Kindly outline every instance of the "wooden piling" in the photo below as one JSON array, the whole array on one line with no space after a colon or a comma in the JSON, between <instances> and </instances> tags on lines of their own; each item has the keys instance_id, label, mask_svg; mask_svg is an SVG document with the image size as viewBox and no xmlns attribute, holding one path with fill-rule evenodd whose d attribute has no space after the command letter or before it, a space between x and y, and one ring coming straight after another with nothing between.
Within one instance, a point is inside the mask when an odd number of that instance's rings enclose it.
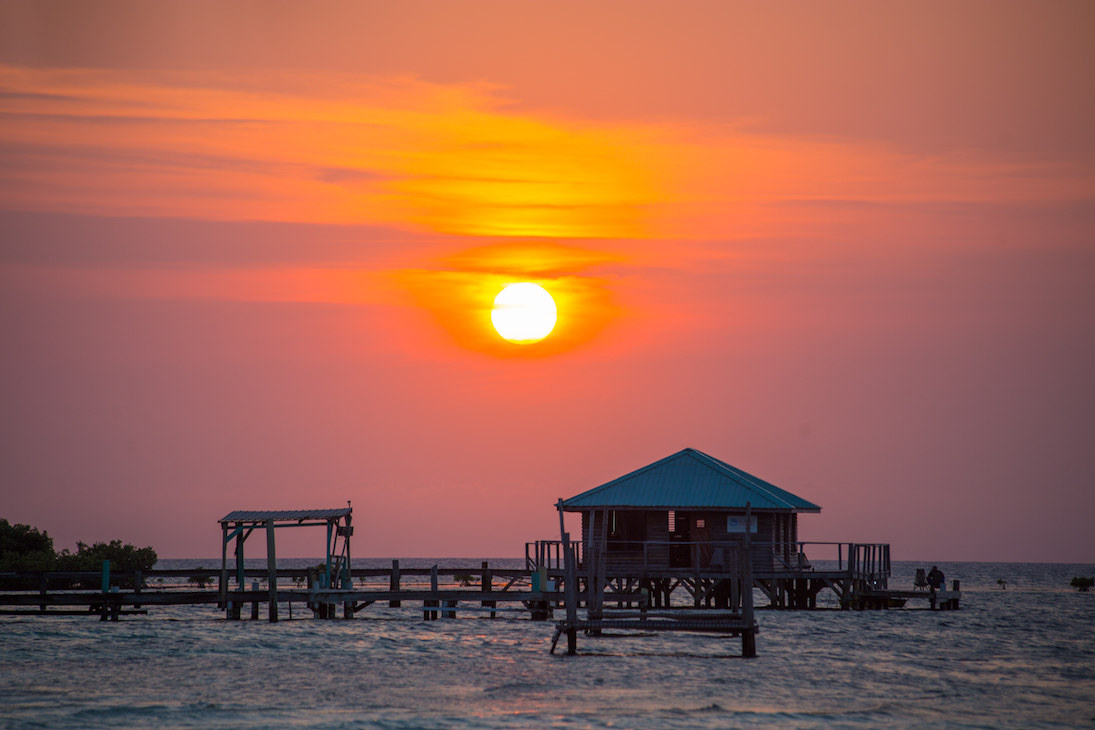
<instances>
[{"instance_id":1,"label":"wooden piling","mask_svg":"<svg viewBox=\"0 0 1095 730\"><path fill-rule=\"evenodd\" d=\"M102 565L101 582L101 591L103 600L100 612L100 621L104 621L108 620L109 614L109 608L108 597L110 577L110 560L104 560Z\"/></svg>"},{"instance_id":2,"label":"wooden piling","mask_svg":"<svg viewBox=\"0 0 1095 730\"><path fill-rule=\"evenodd\" d=\"M143 574L141 570L135 570L133 574L134 586L134 590L135 594L139 594L142 592ZM141 604L139 603L134 604L134 609L141 609Z\"/></svg>"},{"instance_id":3,"label":"wooden piling","mask_svg":"<svg viewBox=\"0 0 1095 730\"><path fill-rule=\"evenodd\" d=\"M226 618L230 618L227 612L227 543L228 539L227 534L227 523L222 522L222 561L219 579L218 589L219 593L218 607L222 609L226 610Z\"/></svg>"},{"instance_id":4,"label":"wooden piling","mask_svg":"<svg viewBox=\"0 0 1095 730\"><path fill-rule=\"evenodd\" d=\"M395 592L400 591L400 565L399 560L393 560L389 586L390 591ZM401 601L397 600L391 600L388 607L395 608L401 607Z\"/></svg>"},{"instance_id":5,"label":"wooden piling","mask_svg":"<svg viewBox=\"0 0 1095 730\"><path fill-rule=\"evenodd\" d=\"M236 582L237 590L242 590L246 584L244 554L245 556L245 544L246 534L244 527L241 523L235 523L235 556ZM238 621L241 617L242 611L242 604L236 601L231 610L231 618Z\"/></svg>"},{"instance_id":6,"label":"wooden piling","mask_svg":"<svg viewBox=\"0 0 1095 730\"><path fill-rule=\"evenodd\" d=\"M438 620L438 611L429 609L434 609L440 601L429 599L423 600L424 614L424 620ZM438 590L438 568L435 564L431 569L431 592L436 593Z\"/></svg>"},{"instance_id":7,"label":"wooden piling","mask_svg":"<svg viewBox=\"0 0 1095 730\"><path fill-rule=\"evenodd\" d=\"M743 540L742 571L742 619L745 626L742 632L742 657L753 658L757 657L755 630L755 621L753 601L753 586L752 563L750 529L751 519L751 503L746 501L745 520L745 528Z\"/></svg>"},{"instance_id":8,"label":"wooden piling","mask_svg":"<svg viewBox=\"0 0 1095 730\"><path fill-rule=\"evenodd\" d=\"M574 547L570 544L569 533L563 533L563 537L565 568L565 598L567 629L567 655L573 655L577 654L577 607L578 599L577 580L576 557Z\"/></svg>"},{"instance_id":9,"label":"wooden piling","mask_svg":"<svg viewBox=\"0 0 1095 730\"><path fill-rule=\"evenodd\" d=\"M344 517L345 526L337 529L338 534L342 535L343 539L345 556L345 562L343 567L344 575L344 581L341 587L345 589L352 589L353 585L353 581L351 569L351 561L350 538L353 534L352 519L352 515L348 514ZM343 615L344 619L352 619L354 615L354 603L351 601L343 603Z\"/></svg>"},{"instance_id":10,"label":"wooden piling","mask_svg":"<svg viewBox=\"0 0 1095 730\"><path fill-rule=\"evenodd\" d=\"M270 622L278 622L277 595L277 574L275 548L274 521L268 518L265 522L267 538L267 552L269 592L269 606L268 613Z\"/></svg>"},{"instance_id":11,"label":"wooden piling","mask_svg":"<svg viewBox=\"0 0 1095 730\"><path fill-rule=\"evenodd\" d=\"M490 593L493 589L493 575L489 568L488 561L483 561L481 565L482 572L481 575L481 591ZM494 609L497 605L496 601L486 600L481 602L481 607L487 607ZM496 618L496 613L493 609L490 613L490 618Z\"/></svg>"}]
</instances>

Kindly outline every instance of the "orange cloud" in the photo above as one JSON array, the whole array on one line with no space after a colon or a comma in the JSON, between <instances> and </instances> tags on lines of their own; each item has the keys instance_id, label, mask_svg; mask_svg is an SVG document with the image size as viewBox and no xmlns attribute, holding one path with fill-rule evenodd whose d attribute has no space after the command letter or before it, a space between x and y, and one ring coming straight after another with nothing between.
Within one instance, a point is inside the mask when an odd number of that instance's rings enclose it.
<instances>
[{"instance_id":1,"label":"orange cloud","mask_svg":"<svg viewBox=\"0 0 1095 730\"><path fill-rule=\"evenodd\" d=\"M245 269L90 268L8 264L0 267L0 278L6 287L15 290L47 290L85 296L134 299L190 299L218 301L375 305L387 303L396 293L385 276L366 270L305 267Z\"/></svg>"},{"instance_id":2,"label":"orange cloud","mask_svg":"<svg viewBox=\"0 0 1095 730\"><path fill-rule=\"evenodd\" d=\"M324 90L338 96L210 88L169 81L133 80L117 72L31 70L0 66L0 84L8 94L2 106L10 121L2 135L12 151L0 182L10 206L111 214L352 223L386 223L448 233L508 236L584 237L634 235L642 232L641 209L659 196L645 170L632 162L631 149L642 142L633 132L553 122L497 111L498 104L479 86L440 86L413 80L376 81Z\"/></svg>"},{"instance_id":3,"label":"orange cloud","mask_svg":"<svg viewBox=\"0 0 1095 730\"><path fill-rule=\"evenodd\" d=\"M716 239L779 235L814 228L834 211L782 210L785 204L848 202L915 204L938 202L1046 202L1091 197L1095 184L1087 170L994 164L972 157L922 157L865 141L753 135L729 125L699 125L683 121L596 123L508 110L497 90L483 84L432 84L409 78L224 77L159 73L136 75L114 71L34 69L0 65L3 157L0 191L9 207L99 214L383 224L444 233L511 237L590 238L690 237Z\"/></svg>"}]
</instances>

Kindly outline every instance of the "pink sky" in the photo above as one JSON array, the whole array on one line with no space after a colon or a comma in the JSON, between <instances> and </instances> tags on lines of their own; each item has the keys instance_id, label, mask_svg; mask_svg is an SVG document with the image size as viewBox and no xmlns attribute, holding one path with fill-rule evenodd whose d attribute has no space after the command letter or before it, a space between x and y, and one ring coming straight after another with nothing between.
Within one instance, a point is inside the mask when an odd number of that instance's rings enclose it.
<instances>
[{"instance_id":1,"label":"pink sky","mask_svg":"<svg viewBox=\"0 0 1095 730\"><path fill-rule=\"evenodd\" d=\"M558 536L554 503L691 445L823 506L800 522L803 540L891 542L895 560L1095 561L1095 385L1095 49L1095 6L1085 2L841 3L264 3L164 2L3 2L0 15L0 516L49 530L58 548L113 538L155 547L163 558L218 555L218 518L232 510L354 506L358 556L520 556L525 541ZM540 281L559 302L558 329L538 346L508 345L489 328L490 301L506 281ZM319 555L322 535L285 536L282 555Z\"/></svg>"}]
</instances>

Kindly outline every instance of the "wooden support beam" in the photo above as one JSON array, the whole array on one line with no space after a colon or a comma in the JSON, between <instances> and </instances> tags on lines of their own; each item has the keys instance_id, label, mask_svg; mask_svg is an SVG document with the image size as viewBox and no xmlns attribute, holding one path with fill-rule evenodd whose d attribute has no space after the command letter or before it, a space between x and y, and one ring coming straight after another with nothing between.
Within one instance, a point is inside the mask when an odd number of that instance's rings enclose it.
<instances>
[{"instance_id":1,"label":"wooden support beam","mask_svg":"<svg viewBox=\"0 0 1095 730\"><path fill-rule=\"evenodd\" d=\"M424 620L437 620L439 613L435 610L431 610L437 605L438 601L427 599L423 601L423 616ZM438 572L437 567L435 564L431 570L431 591L435 593L438 589Z\"/></svg>"},{"instance_id":2,"label":"wooden support beam","mask_svg":"<svg viewBox=\"0 0 1095 730\"><path fill-rule=\"evenodd\" d=\"M491 592L493 589L493 574L489 569L489 565L488 561L483 561L481 565L481 590L484 592ZM487 607L494 609L497 605L495 601L485 600L481 602L481 607ZM496 618L496 613L493 609L490 614L490 618Z\"/></svg>"},{"instance_id":3,"label":"wooden support beam","mask_svg":"<svg viewBox=\"0 0 1095 730\"><path fill-rule=\"evenodd\" d=\"M227 523L222 523L222 562L220 574L219 591L219 600L218 607L227 611L227 544L228 540L227 533Z\"/></svg>"},{"instance_id":4,"label":"wooden support beam","mask_svg":"<svg viewBox=\"0 0 1095 730\"><path fill-rule=\"evenodd\" d=\"M749 526L751 522L751 503L747 501L745 512L745 523L746 527L743 539L744 554L742 562L743 575L742 580L743 589L741 614L745 629L742 634L742 656L748 658L755 658L757 655L755 637L755 621L753 601L753 588L751 542Z\"/></svg>"},{"instance_id":5,"label":"wooden support beam","mask_svg":"<svg viewBox=\"0 0 1095 730\"><path fill-rule=\"evenodd\" d=\"M270 622L278 622L277 595L277 576L275 542L274 522L271 518L265 521L267 540L267 557L269 601L269 605L268 614Z\"/></svg>"},{"instance_id":6,"label":"wooden support beam","mask_svg":"<svg viewBox=\"0 0 1095 730\"><path fill-rule=\"evenodd\" d=\"M389 584L390 591L396 592L400 590L400 565L399 560L393 560ZM401 601L395 600L389 601L389 607L394 608L401 607Z\"/></svg>"}]
</instances>

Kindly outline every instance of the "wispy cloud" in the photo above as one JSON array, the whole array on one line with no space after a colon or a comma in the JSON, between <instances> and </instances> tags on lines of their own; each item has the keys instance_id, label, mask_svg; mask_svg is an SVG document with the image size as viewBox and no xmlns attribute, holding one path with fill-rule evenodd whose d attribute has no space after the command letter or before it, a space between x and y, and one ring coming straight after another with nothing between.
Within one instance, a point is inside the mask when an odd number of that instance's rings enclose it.
<instances>
[{"instance_id":1,"label":"wispy cloud","mask_svg":"<svg viewBox=\"0 0 1095 730\"><path fill-rule=\"evenodd\" d=\"M298 80L271 91L262 79L124 73L115 71L28 69L3 65L0 69L3 159L0 186L7 207L102 214L338 223L380 223L451 234L558 238L741 237L776 235L835 216L833 205L862 202L901 206L931 203L1038 203L1071 201L1095 197L1095 184L1086 169L993 163L973 156L920 157L876 144L848 140L750 134L736 127L673 122L599 122L510 110L501 91L482 84L433 84L410 78ZM804 202L817 204L812 214L805 213ZM793 218L781 205L796 205Z\"/></svg>"}]
</instances>

